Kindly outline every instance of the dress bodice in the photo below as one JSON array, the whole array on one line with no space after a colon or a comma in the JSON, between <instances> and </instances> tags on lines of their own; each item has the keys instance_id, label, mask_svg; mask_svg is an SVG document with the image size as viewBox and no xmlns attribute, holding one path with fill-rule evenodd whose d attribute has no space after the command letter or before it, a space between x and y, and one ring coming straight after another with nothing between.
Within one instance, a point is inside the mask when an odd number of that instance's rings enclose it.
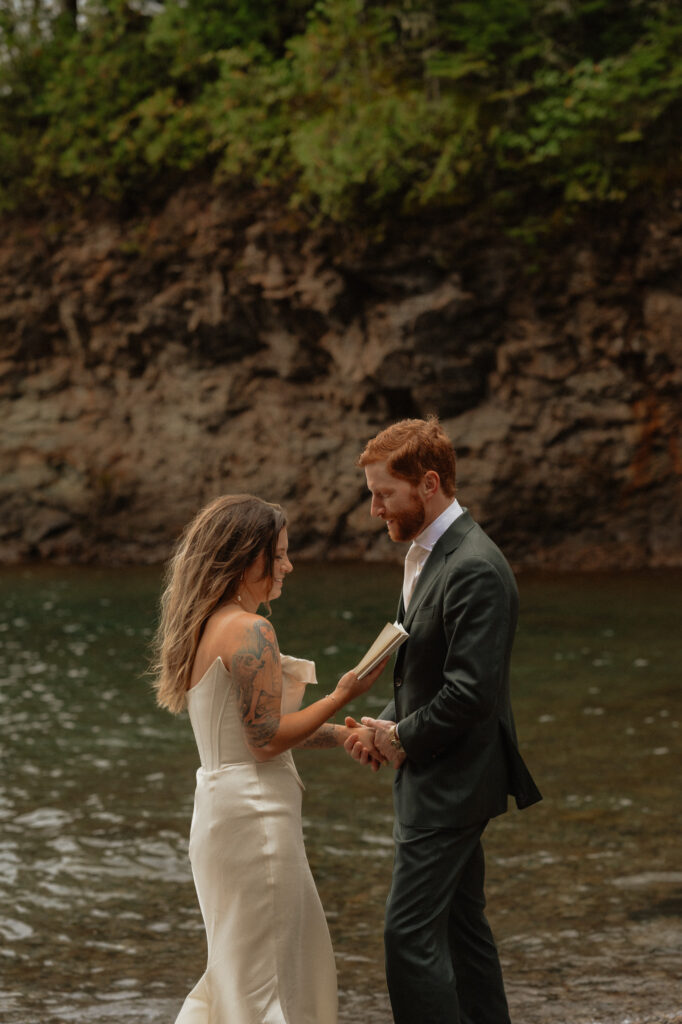
<instances>
[{"instance_id":1,"label":"dress bodice","mask_svg":"<svg viewBox=\"0 0 682 1024\"><path fill-rule=\"evenodd\" d=\"M246 744L239 710L238 691L235 683L219 656L197 684L187 692L187 707L198 750L202 768L213 771L230 764L254 763L256 760ZM316 683L314 662L282 655L282 713L289 713L299 708L307 684ZM287 750L280 758L291 759L291 753Z\"/></svg>"}]
</instances>

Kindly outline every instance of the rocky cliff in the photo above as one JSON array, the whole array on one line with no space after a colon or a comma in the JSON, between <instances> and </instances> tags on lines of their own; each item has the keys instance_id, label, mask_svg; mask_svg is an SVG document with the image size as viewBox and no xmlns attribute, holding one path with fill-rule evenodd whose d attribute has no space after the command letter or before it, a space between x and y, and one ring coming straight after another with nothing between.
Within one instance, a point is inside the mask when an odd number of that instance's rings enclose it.
<instances>
[{"instance_id":1,"label":"rocky cliff","mask_svg":"<svg viewBox=\"0 0 682 1024\"><path fill-rule=\"evenodd\" d=\"M573 234L533 266L508 239L477 233L459 219L400 224L381 241L311 228L258 195L237 197L197 188L179 193L162 211L124 223L104 213L5 224L0 247L0 398L1 404L0 561L150 562L164 560L177 533L203 502L222 491L251 491L287 506L293 550L301 557L396 559L400 555L369 516L363 475L353 464L367 437L397 417L438 412L457 447L459 495L518 566L560 569L681 565L682 561L681 421L682 197Z\"/></svg>"}]
</instances>

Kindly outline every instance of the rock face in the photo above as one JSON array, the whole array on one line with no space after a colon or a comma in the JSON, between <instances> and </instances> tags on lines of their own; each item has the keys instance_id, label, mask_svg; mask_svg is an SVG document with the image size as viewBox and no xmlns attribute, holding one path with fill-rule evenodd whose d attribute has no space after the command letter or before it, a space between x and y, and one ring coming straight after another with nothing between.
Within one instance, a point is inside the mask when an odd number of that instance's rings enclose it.
<instances>
[{"instance_id":1,"label":"rock face","mask_svg":"<svg viewBox=\"0 0 682 1024\"><path fill-rule=\"evenodd\" d=\"M221 492L249 491L286 505L293 550L304 557L396 559L403 554L370 519L363 474L354 463L367 438L394 419L437 412L458 449L459 495L517 566L568 569L680 565L682 561L682 402L682 211L679 197L619 224L595 225L589 236L573 237L539 267L524 266L517 247L498 237L478 238L459 221L399 225L392 237L359 245L356 237L311 230L257 196L237 197L199 189L178 194L160 214L125 224L104 216L7 225L0 246L0 466L0 561L153 562L166 559L174 539L201 504Z\"/></svg>"}]
</instances>

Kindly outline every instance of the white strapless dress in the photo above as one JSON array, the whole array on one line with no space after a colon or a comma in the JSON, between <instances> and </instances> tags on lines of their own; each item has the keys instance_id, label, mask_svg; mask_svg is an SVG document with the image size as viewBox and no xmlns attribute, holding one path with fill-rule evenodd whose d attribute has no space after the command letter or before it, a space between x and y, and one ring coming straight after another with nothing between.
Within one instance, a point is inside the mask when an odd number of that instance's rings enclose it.
<instances>
[{"instance_id":1,"label":"white strapless dress","mask_svg":"<svg viewBox=\"0 0 682 1024\"><path fill-rule=\"evenodd\" d=\"M337 1024L337 984L334 957L325 916L306 857L301 826L302 784L289 751L267 762L256 762L244 742L235 684L219 658L188 694L188 710L200 756L189 848L192 870L207 934L208 954L206 971L186 999L175 1024ZM315 682L314 663L283 656L283 713L298 709L307 682Z\"/></svg>"}]
</instances>

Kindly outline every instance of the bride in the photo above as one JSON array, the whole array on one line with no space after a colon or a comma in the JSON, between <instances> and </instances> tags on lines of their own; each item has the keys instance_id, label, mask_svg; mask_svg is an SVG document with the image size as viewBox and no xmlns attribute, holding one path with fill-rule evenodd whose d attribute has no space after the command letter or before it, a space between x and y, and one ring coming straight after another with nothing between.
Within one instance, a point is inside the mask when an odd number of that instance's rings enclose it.
<instances>
[{"instance_id":1,"label":"bride","mask_svg":"<svg viewBox=\"0 0 682 1024\"><path fill-rule=\"evenodd\" d=\"M156 691L158 703L176 714L187 707L200 757L189 846L191 866L208 939L207 969L182 1006L175 1024L335 1024L337 1017L336 971L328 928L305 854L301 823L302 784L290 748L340 746L354 732L372 749L370 730L327 723L333 714L372 685L386 664L385 660L360 682L352 671L343 675L332 692L299 711L306 683L315 682L314 663L281 655L273 626L257 610L281 595L285 577L292 571L284 511L278 506L245 494L220 497L199 512L182 537L168 570L156 640Z\"/></svg>"}]
</instances>

